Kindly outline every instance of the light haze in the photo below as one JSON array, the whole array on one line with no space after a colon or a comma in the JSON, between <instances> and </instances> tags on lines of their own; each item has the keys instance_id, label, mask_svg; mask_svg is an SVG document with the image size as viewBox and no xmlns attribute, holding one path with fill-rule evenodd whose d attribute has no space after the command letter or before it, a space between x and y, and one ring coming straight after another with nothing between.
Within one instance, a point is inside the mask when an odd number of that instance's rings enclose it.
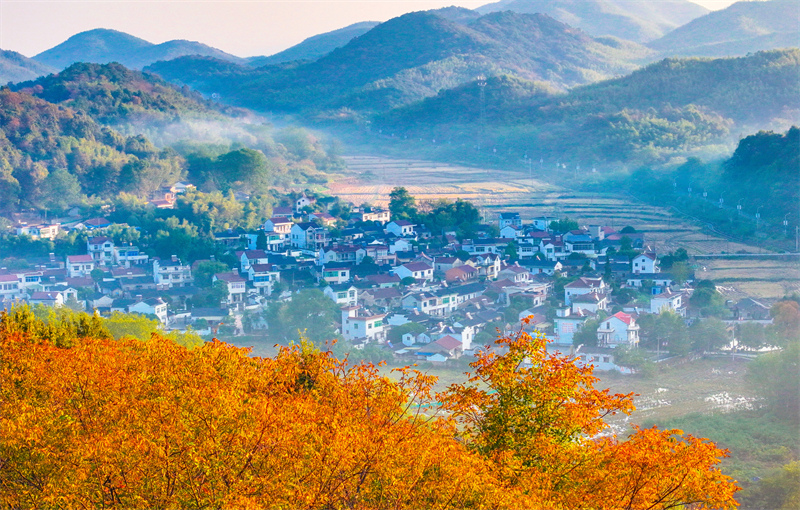
<instances>
[{"instance_id":1,"label":"light haze","mask_svg":"<svg viewBox=\"0 0 800 510\"><path fill-rule=\"evenodd\" d=\"M484 0L449 1L423 0L249 0L94 0L0 0L0 49L16 51L30 57L59 44L76 33L97 28L107 28L121 31L157 44L174 39L198 41L238 56L270 55L300 42L308 37L340 28L361 21L384 21L408 12L438 8L455 5L473 9L491 2ZM695 0L697 4L713 10L728 7L734 0Z\"/></svg>"}]
</instances>

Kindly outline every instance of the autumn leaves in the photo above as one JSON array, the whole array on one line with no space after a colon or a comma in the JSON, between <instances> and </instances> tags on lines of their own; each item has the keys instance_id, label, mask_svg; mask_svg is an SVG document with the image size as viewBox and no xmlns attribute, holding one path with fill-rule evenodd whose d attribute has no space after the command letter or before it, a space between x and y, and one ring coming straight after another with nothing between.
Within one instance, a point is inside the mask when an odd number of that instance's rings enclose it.
<instances>
[{"instance_id":1,"label":"autumn leaves","mask_svg":"<svg viewBox=\"0 0 800 510\"><path fill-rule=\"evenodd\" d=\"M565 359L546 355L543 340L523 335L499 340L496 351L478 356L474 364L475 380L433 396L431 377L406 368L393 381L381 376L374 365L351 365L306 346L283 349L276 358L252 359L247 351L216 342L190 351L156 335L150 341L80 338L66 348L32 336L5 314L0 321L0 504L14 508L87 507L420 508L666 508L684 501L730 507L735 486L713 467L722 454L712 443L656 430L637 431L629 440L593 439L606 413L632 411L631 397L593 390L591 373ZM433 417L420 413L421 405L439 401L443 409Z\"/></svg>"}]
</instances>

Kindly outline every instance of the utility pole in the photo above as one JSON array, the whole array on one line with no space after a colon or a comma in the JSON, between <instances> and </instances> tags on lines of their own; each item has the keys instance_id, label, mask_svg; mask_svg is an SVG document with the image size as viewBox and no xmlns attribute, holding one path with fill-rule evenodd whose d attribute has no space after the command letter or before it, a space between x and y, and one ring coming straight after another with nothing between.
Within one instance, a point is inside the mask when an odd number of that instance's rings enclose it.
<instances>
[{"instance_id":1,"label":"utility pole","mask_svg":"<svg viewBox=\"0 0 800 510\"><path fill-rule=\"evenodd\" d=\"M485 132L485 88L487 84L485 75L479 75L477 79L477 84L479 88L480 116L480 131L478 149L482 150L483 143Z\"/></svg>"}]
</instances>

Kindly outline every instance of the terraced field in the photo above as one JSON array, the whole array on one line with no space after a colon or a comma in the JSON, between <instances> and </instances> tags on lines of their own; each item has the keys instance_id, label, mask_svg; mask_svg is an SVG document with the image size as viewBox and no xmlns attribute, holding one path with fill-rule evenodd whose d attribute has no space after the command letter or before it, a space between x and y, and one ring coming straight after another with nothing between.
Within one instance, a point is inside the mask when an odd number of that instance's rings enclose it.
<instances>
[{"instance_id":1,"label":"terraced field","mask_svg":"<svg viewBox=\"0 0 800 510\"><path fill-rule=\"evenodd\" d=\"M560 218L567 217L574 218L582 224L601 224L619 228L629 225L646 233L647 243L662 254L683 247L692 255L746 252L757 253L759 248L726 240L689 219L682 218L676 211L650 206L624 194L577 192L537 179L535 174L458 166L419 160L405 160L368 156L350 156L345 158L348 168L344 176L329 186L329 192L357 204L388 205L389 194L394 187L403 186L419 201L462 198L479 206L486 221L494 221L501 212L519 212L523 218L546 215ZM697 266L702 278L721 279L729 285L731 298L749 296L767 299L780 297L793 290L800 290L800 269L795 261L749 262L758 270L745 270L748 274L741 273L727 261L704 261Z\"/></svg>"}]
</instances>

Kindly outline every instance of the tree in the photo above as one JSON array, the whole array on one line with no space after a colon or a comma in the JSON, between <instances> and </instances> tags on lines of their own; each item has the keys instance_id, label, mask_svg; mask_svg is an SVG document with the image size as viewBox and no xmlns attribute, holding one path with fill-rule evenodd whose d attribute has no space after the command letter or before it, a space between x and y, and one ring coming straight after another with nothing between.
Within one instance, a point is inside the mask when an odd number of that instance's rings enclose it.
<instances>
[{"instance_id":1,"label":"tree","mask_svg":"<svg viewBox=\"0 0 800 510\"><path fill-rule=\"evenodd\" d=\"M226 272L230 270L228 266L218 261L212 261L208 260L199 262L193 272L196 286L202 288L207 288L211 287L214 274Z\"/></svg>"},{"instance_id":2,"label":"tree","mask_svg":"<svg viewBox=\"0 0 800 510\"><path fill-rule=\"evenodd\" d=\"M140 340L147 340L151 338L152 334L159 331L159 325L157 320L149 319L143 315L135 314L129 314L118 312L114 312L111 316L104 321L104 325L117 341L123 338L134 338Z\"/></svg>"},{"instance_id":3,"label":"tree","mask_svg":"<svg viewBox=\"0 0 800 510\"><path fill-rule=\"evenodd\" d=\"M771 308L770 313L773 318L773 322L772 335L776 345L786 346L793 342L797 342L800 337L800 304L796 300L786 299L778 302Z\"/></svg>"},{"instance_id":4,"label":"tree","mask_svg":"<svg viewBox=\"0 0 800 510\"><path fill-rule=\"evenodd\" d=\"M390 200L389 207L392 219L395 220L413 220L417 217L416 203L414 197L409 194L406 188L402 187L395 187L390 194Z\"/></svg>"},{"instance_id":5,"label":"tree","mask_svg":"<svg viewBox=\"0 0 800 510\"><path fill-rule=\"evenodd\" d=\"M692 349L699 352L705 351L712 352L730 343L731 339L726 326L721 320L714 318L699 320L695 321L689 329L688 333L692 340Z\"/></svg>"},{"instance_id":6,"label":"tree","mask_svg":"<svg viewBox=\"0 0 800 510\"><path fill-rule=\"evenodd\" d=\"M326 296L318 289L305 289L293 295L291 302L278 302L270 304L265 314L270 340L284 344L299 341L301 334L308 340L320 346L337 337L334 331L335 324L341 321L341 312L334 302Z\"/></svg>"},{"instance_id":7,"label":"tree","mask_svg":"<svg viewBox=\"0 0 800 510\"><path fill-rule=\"evenodd\" d=\"M690 347L687 327L683 318L674 312L665 309L656 317L654 329L654 336L661 348L665 347L668 352L675 356L682 356L688 354Z\"/></svg>"},{"instance_id":8,"label":"tree","mask_svg":"<svg viewBox=\"0 0 800 510\"><path fill-rule=\"evenodd\" d=\"M578 331L573 334L573 345L577 347L578 346L583 345L587 347L593 347L597 345L597 329L600 327L601 321L600 319L589 319L583 323L583 324Z\"/></svg>"},{"instance_id":9,"label":"tree","mask_svg":"<svg viewBox=\"0 0 800 510\"><path fill-rule=\"evenodd\" d=\"M747 370L747 378L756 388L759 394L765 398L771 410L782 417L795 420L800 412L800 394L797 390L800 386L800 347L796 342L784 349L759 355L757 359L750 363Z\"/></svg>"},{"instance_id":10,"label":"tree","mask_svg":"<svg viewBox=\"0 0 800 510\"><path fill-rule=\"evenodd\" d=\"M373 364L349 364L304 343L281 349L274 358L253 358L248 351L214 341L189 350L156 333L146 340L80 336L58 346L37 334L47 326L28 311L0 317L0 423L4 423L0 440L0 501L11 508L35 508L50 500L66 507L296 507L301 500L308 508L654 508L663 509L686 505L733 509L736 485L715 467L725 453L707 441L672 430L637 429L625 440L597 435L607 429L604 416L633 411L632 396L594 389L592 369L561 355L547 355L544 338L519 334L496 341L509 352L482 351L472 365L475 374L468 383L434 395L434 378L407 367L396 371L392 381ZM430 418L419 412L438 403L448 412Z\"/></svg>"},{"instance_id":11,"label":"tree","mask_svg":"<svg viewBox=\"0 0 800 510\"><path fill-rule=\"evenodd\" d=\"M758 323L747 322L747 323L736 324L736 335L739 345L752 349L757 350L763 347L767 344L767 331L765 327Z\"/></svg>"},{"instance_id":12,"label":"tree","mask_svg":"<svg viewBox=\"0 0 800 510\"><path fill-rule=\"evenodd\" d=\"M268 246L268 240L266 235L264 231L260 229L257 236L256 243L256 249L262 250L266 250Z\"/></svg>"},{"instance_id":13,"label":"tree","mask_svg":"<svg viewBox=\"0 0 800 510\"><path fill-rule=\"evenodd\" d=\"M479 352L471 366L474 372L466 384L452 384L446 392L437 395L458 426L456 433L468 448L491 460L496 466L500 477L512 487L523 487L527 495L536 495L537 503L551 508L669 508L691 504L727 507L735 506L733 495L737 488L731 480L714 467L725 453L707 440L682 435L677 430L637 429L626 439L598 439L597 435L608 427L603 418L617 413L630 414L634 409L633 394L613 394L592 388L598 379L592 375L592 366L579 366L574 359L560 354L548 354L544 337L539 335L533 337L522 331L514 335L500 338L495 342L505 355L492 348ZM519 500L518 507L535 506L530 502Z\"/></svg>"},{"instance_id":14,"label":"tree","mask_svg":"<svg viewBox=\"0 0 800 510\"><path fill-rule=\"evenodd\" d=\"M549 224L548 228L552 231L562 233L571 231L579 229L579 225L577 221L569 218L563 218L563 219L554 221Z\"/></svg>"},{"instance_id":15,"label":"tree","mask_svg":"<svg viewBox=\"0 0 800 510\"><path fill-rule=\"evenodd\" d=\"M715 284L710 280L700 280L697 284L696 288L689 301L690 306L698 309L703 316L710 317L718 317L723 315L726 311L724 298L716 289Z\"/></svg>"}]
</instances>

